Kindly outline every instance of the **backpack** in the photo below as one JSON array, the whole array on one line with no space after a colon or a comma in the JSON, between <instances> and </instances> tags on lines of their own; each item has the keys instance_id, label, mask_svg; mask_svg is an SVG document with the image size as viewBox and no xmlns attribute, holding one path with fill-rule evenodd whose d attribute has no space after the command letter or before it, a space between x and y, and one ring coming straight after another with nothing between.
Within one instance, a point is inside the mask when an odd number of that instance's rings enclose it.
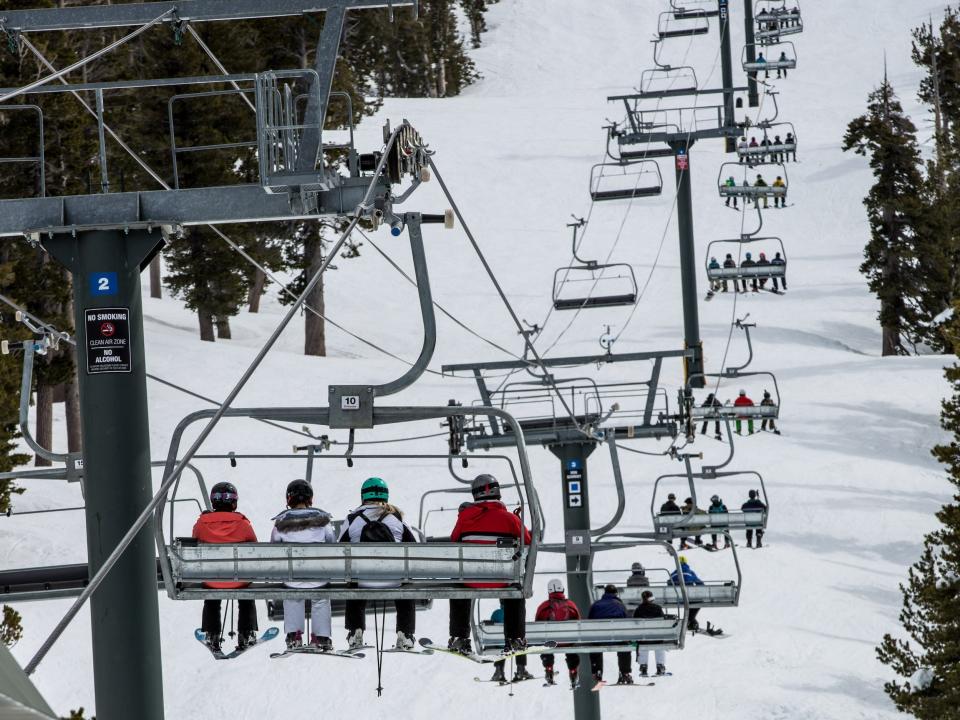
<instances>
[{"instance_id":1,"label":"backpack","mask_svg":"<svg viewBox=\"0 0 960 720\"><path fill-rule=\"evenodd\" d=\"M351 525L355 519L359 517L364 521L364 525L361 530L360 537L360 542L396 542L395 538L391 529L383 521L383 516L377 519L372 520L367 517L363 511L359 511L349 516L348 521Z\"/></svg>"},{"instance_id":2,"label":"backpack","mask_svg":"<svg viewBox=\"0 0 960 720\"><path fill-rule=\"evenodd\" d=\"M564 621L576 619L566 600L550 599L547 612L547 619L554 621Z\"/></svg>"}]
</instances>

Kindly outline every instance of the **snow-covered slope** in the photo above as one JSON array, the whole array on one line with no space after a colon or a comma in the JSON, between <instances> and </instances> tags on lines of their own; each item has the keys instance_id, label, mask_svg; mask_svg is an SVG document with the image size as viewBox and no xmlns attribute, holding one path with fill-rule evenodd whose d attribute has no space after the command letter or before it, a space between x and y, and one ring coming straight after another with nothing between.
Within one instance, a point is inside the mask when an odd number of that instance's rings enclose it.
<instances>
[{"instance_id":1,"label":"snow-covered slope","mask_svg":"<svg viewBox=\"0 0 960 720\"><path fill-rule=\"evenodd\" d=\"M801 163L788 166L793 208L766 214L764 231L783 237L790 260L790 291L784 296L719 297L700 307L708 367L736 364L746 350L738 332L723 363L731 319L748 313L756 323L754 368L776 371L783 399L782 437L767 435L738 441L734 467L764 474L772 507L767 551L742 553L743 591L740 609L701 613L734 635L726 641L693 638L685 651L667 656L673 677L641 693L604 691L601 702L607 718L664 715L681 706L705 720L894 718L897 714L881 690L886 672L872 650L884 632L894 629L900 601L897 587L949 490L928 450L941 436L937 424L943 357L880 359L876 306L857 270L867 230L861 200L871 180L863 160L838 150L845 123L862 110L866 94L881 79L884 54L905 106L913 110L917 74L909 61L909 28L940 12L941 3L888 0L808 0L803 4L805 32L795 39L800 67L778 86L781 117L797 125ZM437 164L521 318L540 323L546 314L553 271L569 261L567 219L589 212L589 167L602 159L604 119L620 117L605 96L630 90L651 62L649 40L664 2L620 0L503 0L489 11L490 30L475 57L484 78L461 97L441 100L392 100L358 132L361 148L377 145L382 120L409 118L437 152ZM455 658L389 656L384 668L385 695L376 699L375 663L312 658L273 663L259 650L231 663L214 664L192 638L201 608L160 598L167 718L265 718L300 712L422 717L570 716L570 692L529 683L508 691L472 682L479 669ZM672 192L658 198L602 204L594 208L583 248L588 257L611 257L634 265L645 294L637 308L581 312L551 351L554 355L594 352L605 324L623 332L616 351L679 348L682 344L678 257ZM259 316L239 316L231 343L200 344L194 318L175 301L145 300L149 370L216 398L225 394L284 310L271 295ZM361 259L341 262L328 279L327 308L334 319L406 359L416 357L421 339L415 292L371 247L364 247ZM331 328L329 359L307 359L297 354L303 331L295 324L240 398L240 405L323 403L328 383L385 381L406 367ZM430 227L425 232L436 300L482 335L519 352L517 335L461 231L447 232ZM422 491L450 484L444 463L364 461L351 470L339 463L322 465L317 503L339 515L353 506L363 477L376 473L390 480L397 502L413 516ZM84 533L81 512L0 519L0 565L13 568L84 560ZM40 667L34 679L58 712L93 704L89 623L84 611ZM242 509L265 537L288 480L303 473L301 463L202 462L208 481L231 479L240 487ZM695 145L691 158L698 254L714 239L734 236L756 220L724 209L714 189L718 167L726 158L718 141ZM647 529L653 479L680 468L669 459L622 454L629 500L622 529ZM206 450L287 452L294 437L250 423L229 423L215 433ZM162 386L150 385L153 456L162 457L176 422L199 404ZM671 41L663 60L695 65L703 86L720 84L715 34ZM503 359L503 355L442 317L434 369L446 362ZM552 541L562 538L557 462L543 449L530 448ZM20 604L27 633L13 651L25 663L68 606L58 602ZM424 404L474 400L472 383L430 374L398 400ZM32 481L17 510L80 505L79 488ZM616 502L604 452L592 464L594 519L605 520ZM701 577L721 579L731 570L729 554L692 552L690 560ZM446 606L418 616L418 636L446 638ZM415 193L409 208L435 213L447 207L435 182ZM371 238L405 268L411 266L404 243L382 231ZM538 345L550 346L572 318L553 316ZM748 485L700 489L739 504ZM733 2L734 55L742 43L742 9ZM603 379L645 379L619 366L597 372ZM698 440L709 460L721 460L726 448L711 440ZM443 453L443 438L413 444L418 451ZM681 373L670 366L666 380L672 397ZM666 445L639 441L631 446L654 453ZM431 516L437 528L453 522L450 513ZM667 187L673 185L670 163L662 163ZM723 385L721 396L735 394L737 385ZM180 509L179 532L191 524ZM621 569L633 558L606 561ZM537 579L540 596L550 575Z\"/></svg>"}]
</instances>

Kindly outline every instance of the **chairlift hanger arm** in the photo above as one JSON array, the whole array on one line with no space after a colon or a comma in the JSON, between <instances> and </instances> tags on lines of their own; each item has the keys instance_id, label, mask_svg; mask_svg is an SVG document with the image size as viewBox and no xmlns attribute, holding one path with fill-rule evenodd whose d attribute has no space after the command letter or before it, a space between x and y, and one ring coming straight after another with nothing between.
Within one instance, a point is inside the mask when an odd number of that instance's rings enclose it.
<instances>
[{"instance_id":1,"label":"chairlift hanger arm","mask_svg":"<svg viewBox=\"0 0 960 720\"><path fill-rule=\"evenodd\" d=\"M146 24L161 14L168 14L162 22L198 22L260 19L301 15L337 9L356 9L413 6L416 12L419 0L272 0L268 3L261 0L177 0L177 2L150 2L109 5L94 5L58 8L11 10L0 13L0 28L23 33L122 27Z\"/></svg>"}]
</instances>

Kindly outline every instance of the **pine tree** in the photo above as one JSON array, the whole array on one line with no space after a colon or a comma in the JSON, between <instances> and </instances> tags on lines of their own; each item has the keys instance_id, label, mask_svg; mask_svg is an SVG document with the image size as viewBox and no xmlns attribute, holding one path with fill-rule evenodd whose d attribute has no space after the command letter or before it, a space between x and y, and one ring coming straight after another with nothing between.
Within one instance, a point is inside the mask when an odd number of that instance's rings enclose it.
<instances>
[{"instance_id":1,"label":"pine tree","mask_svg":"<svg viewBox=\"0 0 960 720\"><path fill-rule=\"evenodd\" d=\"M924 189L926 207L918 239L921 244L918 254L918 275L923 281L923 291L918 304L919 319L916 336L937 352L949 351L933 319L950 307L954 299L960 296L960 90L957 85L960 78L960 17L949 6L938 29L931 22L913 30L912 60L926 73L920 84L918 98L929 107L932 116L934 156L927 164L927 178Z\"/></svg>"},{"instance_id":2,"label":"pine tree","mask_svg":"<svg viewBox=\"0 0 960 720\"><path fill-rule=\"evenodd\" d=\"M898 640L888 633L877 650L880 661L891 667L900 679L885 684L885 690L900 710L922 720L960 720L960 364L955 363L944 371L953 395L942 402L941 427L952 435L949 443L934 447L933 454L946 468L949 480L955 489L952 503L945 504L936 515L941 527L925 536L923 551L919 560L909 571L907 585L900 585L904 600L899 620L910 640ZM945 337L952 346L955 355L960 355L960 303L955 307L953 318L944 330Z\"/></svg>"},{"instance_id":3,"label":"pine tree","mask_svg":"<svg viewBox=\"0 0 960 720\"><path fill-rule=\"evenodd\" d=\"M870 290L880 299L879 319L883 334L882 355L907 354L911 331L918 323L918 299L923 294L921 281L917 274L917 226L924 209L919 189L923 183L919 150L916 139L916 127L905 113L886 75L881 85L869 95L867 113L850 122L842 146L845 151L852 150L868 158L876 181L864 201L872 235L865 247L861 272L868 278Z\"/></svg>"}]
</instances>

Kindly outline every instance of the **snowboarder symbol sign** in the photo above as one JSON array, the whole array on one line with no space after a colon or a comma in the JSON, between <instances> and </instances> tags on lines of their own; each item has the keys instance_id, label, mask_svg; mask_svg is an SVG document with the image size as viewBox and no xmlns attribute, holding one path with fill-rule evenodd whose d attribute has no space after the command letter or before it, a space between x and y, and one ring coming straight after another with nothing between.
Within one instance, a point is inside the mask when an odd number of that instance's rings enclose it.
<instances>
[{"instance_id":1,"label":"snowboarder symbol sign","mask_svg":"<svg viewBox=\"0 0 960 720\"><path fill-rule=\"evenodd\" d=\"M131 373L131 362L129 320L129 308L92 308L84 311L88 374L113 373Z\"/></svg>"}]
</instances>

